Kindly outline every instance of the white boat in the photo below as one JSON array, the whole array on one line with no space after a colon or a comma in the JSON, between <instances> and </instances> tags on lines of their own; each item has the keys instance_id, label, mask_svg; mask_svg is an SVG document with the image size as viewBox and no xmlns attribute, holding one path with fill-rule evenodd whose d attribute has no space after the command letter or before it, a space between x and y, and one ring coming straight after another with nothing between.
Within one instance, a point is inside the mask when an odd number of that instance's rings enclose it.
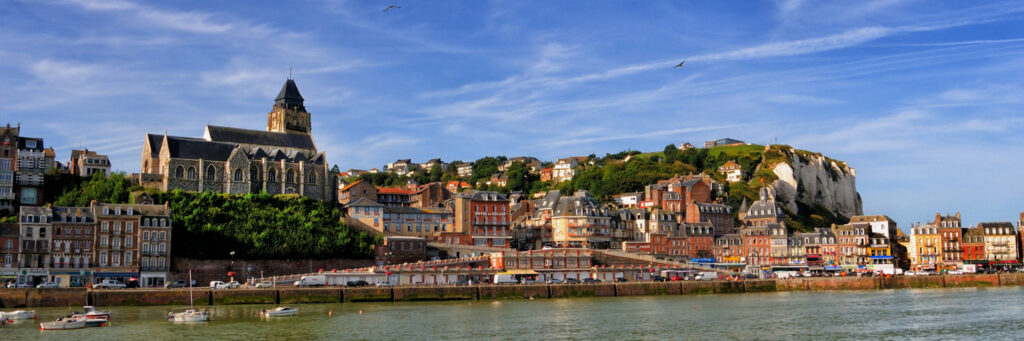
<instances>
[{"instance_id":1,"label":"white boat","mask_svg":"<svg viewBox=\"0 0 1024 341\"><path fill-rule=\"evenodd\" d=\"M73 317L62 317L55 321L40 323L40 330L54 330L77 329L81 329L86 327L87 320Z\"/></svg>"},{"instance_id":2,"label":"white boat","mask_svg":"<svg viewBox=\"0 0 1024 341\"><path fill-rule=\"evenodd\" d=\"M296 316L298 312L298 308L282 307L278 307L273 309L265 309L261 311L261 315L265 317L279 317Z\"/></svg>"},{"instance_id":3,"label":"white boat","mask_svg":"<svg viewBox=\"0 0 1024 341\"><path fill-rule=\"evenodd\" d=\"M168 314L167 319L173 322L205 322L209 320L209 316L208 312L204 309L189 309L183 312L174 313L174 312Z\"/></svg>"},{"instance_id":4,"label":"white boat","mask_svg":"<svg viewBox=\"0 0 1024 341\"><path fill-rule=\"evenodd\" d=\"M93 306L84 306L85 314L89 319L98 319L103 318L105 321L110 320L111 316L110 312L99 311Z\"/></svg>"},{"instance_id":5,"label":"white boat","mask_svg":"<svg viewBox=\"0 0 1024 341\"><path fill-rule=\"evenodd\" d=\"M0 316L0 326L5 326L9 324L10 322L6 317Z\"/></svg>"},{"instance_id":6,"label":"white boat","mask_svg":"<svg viewBox=\"0 0 1024 341\"><path fill-rule=\"evenodd\" d=\"M205 322L209 320L209 313L204 309L195 309L192 303L193 299L192 286L189 286L190 307L187 311L177 313L173 312L168 313L167 320L174 322ZM189 283L192 283L191 278L191 269L189 272Z\"/></svg>"},{"instance_id":7,"label":"white boat","mask_svg":"<svg viewBox=\"0 0 1024 341\"><path fill-rule=\"evenodd\" d=\"M5 317L10 320L14 321L15 320L24 320L35 319L36 315L34 311L16 310L17 311L5 312L0 312L0 316Z\"/></svg>"},{"instance_id":8,"label":"white boat","mask_svg":"<svg viewBox=\"0 0 1024 341\"><path fill-rule=\"evenodd\" d=\"M86 321L86 327L104 327L109 320L109 316L105 315L90 317L85 314L76 312L70 316L77 319L81 319Z\"/></svg>"}]
</instances>

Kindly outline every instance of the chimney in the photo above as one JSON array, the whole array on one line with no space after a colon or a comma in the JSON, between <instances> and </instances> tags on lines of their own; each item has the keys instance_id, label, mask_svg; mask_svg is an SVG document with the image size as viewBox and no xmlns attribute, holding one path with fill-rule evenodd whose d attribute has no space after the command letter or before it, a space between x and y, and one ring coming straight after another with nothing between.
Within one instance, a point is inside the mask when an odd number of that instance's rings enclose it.
<instances>
[{"instance_id":1,"label":"chimney","mask_svg":"<svg viewBox=\"0 0 1024 341\"><path fill-rule=\"evenodd\" d=\"M956 212L956 214L955 215L958 220L960 220L961 216L960 212Z\"/></svg>"}]
</instances>

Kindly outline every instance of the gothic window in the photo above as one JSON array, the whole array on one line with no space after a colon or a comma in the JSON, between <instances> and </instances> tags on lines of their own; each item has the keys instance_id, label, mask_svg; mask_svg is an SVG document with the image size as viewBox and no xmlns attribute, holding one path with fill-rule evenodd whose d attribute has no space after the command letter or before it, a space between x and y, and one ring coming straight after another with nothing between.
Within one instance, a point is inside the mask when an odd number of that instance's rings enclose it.
<instances>
[{"instance_id":1,"label":"gothic window","mask_svg":"<svg viewBox=\"0 0 1024 341\"><path fill-rule=\"evenodd\" d=\"M259 169L257 167L253 166L250 170L250 179L255 182L258 182L260 177L259 178L260 173Z\"/></svg>"},{"instance_id":2,"label":"gothic window","mask_svg":"<svg viewBox=\"0 0 1024 341\"><path fill-rule=\"evenodd\" d=\"M267 181L270 182L276 182L276 172L274 168L269 168L268 171Z\"/></svg>"},{"instance_id":3,"label":"gothic window","mask_svg":"<svg viewBox=\"0 0 1024 341\"><path fill-rule=\"evenodd\" d=\"M205 176L207 181L215 181L216 171L214 166L210 165L207 169Z\"/></svg>"},{"instance_id":4,"label":"gothic window","mask_svg":"<svg viewBox=\"0 0 1024 341\"><path fill-rule=\"evenodd\" d=\"M312 183L311 184L316 182L316 173L314 172L310 172L308 178L308 183Z\"/></svg>"},{"instance_id":5,"label":"gothic window","mask_svg":"<svg viewBox=\"0 0 1024 341\"><path fill-rule=\"evenodd\" d=\"M194 180L196 177L196 171L194 167L189 167L187 171L187 176L189 180Z\"/></svg>"},{"instance_id":6,"label":"gothic window","mask_svg":"<svg viewBox=\"0 0 1024 341\"><path fill-rule=\"evenodd\" d=\"M294 174L293 170L289 169L286 174L286 178L285 182L288 183L293 183L294 181Z\"/></svg>"},{"instance_id":7,"label":"gothic window","mask_svg":"<svg viewBox=\"0 0 1024 341\"><path fill-rule=\"evenodd\" d=\"M175 174L176 178L184 178L184 169L182 166L178 166L176 169Z\"/></svg>"},{"instance_id":8,"label":"gothic window","mask_svg":"<svg viewBox=\"0 0 1024 341\"><path fill-rule=\"evenodd\" d=\"M242 170L240 169L236 169L235 173L234 171L233 181L243 181L244 174Z\"/></svg>"}]
</instances>

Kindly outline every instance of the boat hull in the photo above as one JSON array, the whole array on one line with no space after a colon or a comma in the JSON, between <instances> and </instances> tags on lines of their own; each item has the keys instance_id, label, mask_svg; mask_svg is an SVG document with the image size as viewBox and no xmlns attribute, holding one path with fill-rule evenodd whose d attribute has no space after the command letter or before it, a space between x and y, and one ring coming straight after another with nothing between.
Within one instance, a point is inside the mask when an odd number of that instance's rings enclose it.
<instances>
[{"instance_id":1,"label":"boat hull","mask_svg":"<svg viewBox=\"0 0 1024 341\"><path fill-rule=\"evenodd\" d=\"M40 323L40 330L59 330L78 329L82 329L86 327L86 320L75 320L73 321L60 321L48 322Z\"/></svg>"},{"instance_id":2,"label":"boat hull","mask_svg":"<svg viewBox=\"0 0 1024 341\"><path fill-rule=\"evenodd\" d=\"M0 316L5 317L10 320L27 320L36 318L35 311L30 311L16 310L18 311L6 312L0 312Z\"/></svg>"},{"instance_id":3,"label":"boat hull","mask_svg":"<svg viewBox=\"0 0 1024 341\"><path fill-rule=\"evenodd\" d=\"M298 313L298 309L274 309L270 310L265 310L260 313L265 317L285 317L296 316Z\"/></svg>"}]
</instances>

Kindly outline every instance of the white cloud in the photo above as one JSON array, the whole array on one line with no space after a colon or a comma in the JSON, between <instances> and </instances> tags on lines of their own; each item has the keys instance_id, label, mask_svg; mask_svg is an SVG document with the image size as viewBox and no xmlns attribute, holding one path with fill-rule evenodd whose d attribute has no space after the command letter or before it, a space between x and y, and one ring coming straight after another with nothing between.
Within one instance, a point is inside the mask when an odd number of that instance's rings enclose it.
<instances>
[{"instance_id":1,"label":"white cloud","mask_svg":"<svg viewBox=\"0 0 1024 341\"><path fill-rule=\"evenodd\" d=\"M840 101L830 98L796 94L778 94L780 95L769 96L765 100L769 102L783 104L810 105L832 105L840 103Z\"/></svg>"},{"instance_id":2,"label":"white cloud","mask_svg":"<svg viewBox=\"0 0 1024 341\"><path fill-rule=\"evenodd\" d=\"M63 61L47 59L43 59L30 65L30 72L38 79L48 83L55 83L59 84L66 83L84 83L92 79L103 72L104 68L100 65L96 64L89 64L67 61Z\"/></svg>"},{"instance_id":3,"label":"white cloud","mask_svg":"<svg viewBox=\"0 0 1024 341\"><path fill-rule=\"evenodd\" d=\"M256 36L264 36L274 31L264 26L238 22L224 16L211 13L195 11L178 11L158 9L127 1L65 0L65 2L92 11L123 12L130 13L138 24L180 31L204 34L218 34L233 31L244 34L249 37Z\"/></svg>"},{"instance_id":4,"label":"white cloud","mask_svg":"<svg viewBox=\"0 0 1024 341\"><path fill-rule=\"evenodd\" d=\"M696 56L688 59L694 61L725 61L787 56L791 56L845 48L887 36L898 31L894 29L878 26L853 29L837 34L815 38L780 42L764 44L725 52Z\"/></svg>"}]
</instances>

